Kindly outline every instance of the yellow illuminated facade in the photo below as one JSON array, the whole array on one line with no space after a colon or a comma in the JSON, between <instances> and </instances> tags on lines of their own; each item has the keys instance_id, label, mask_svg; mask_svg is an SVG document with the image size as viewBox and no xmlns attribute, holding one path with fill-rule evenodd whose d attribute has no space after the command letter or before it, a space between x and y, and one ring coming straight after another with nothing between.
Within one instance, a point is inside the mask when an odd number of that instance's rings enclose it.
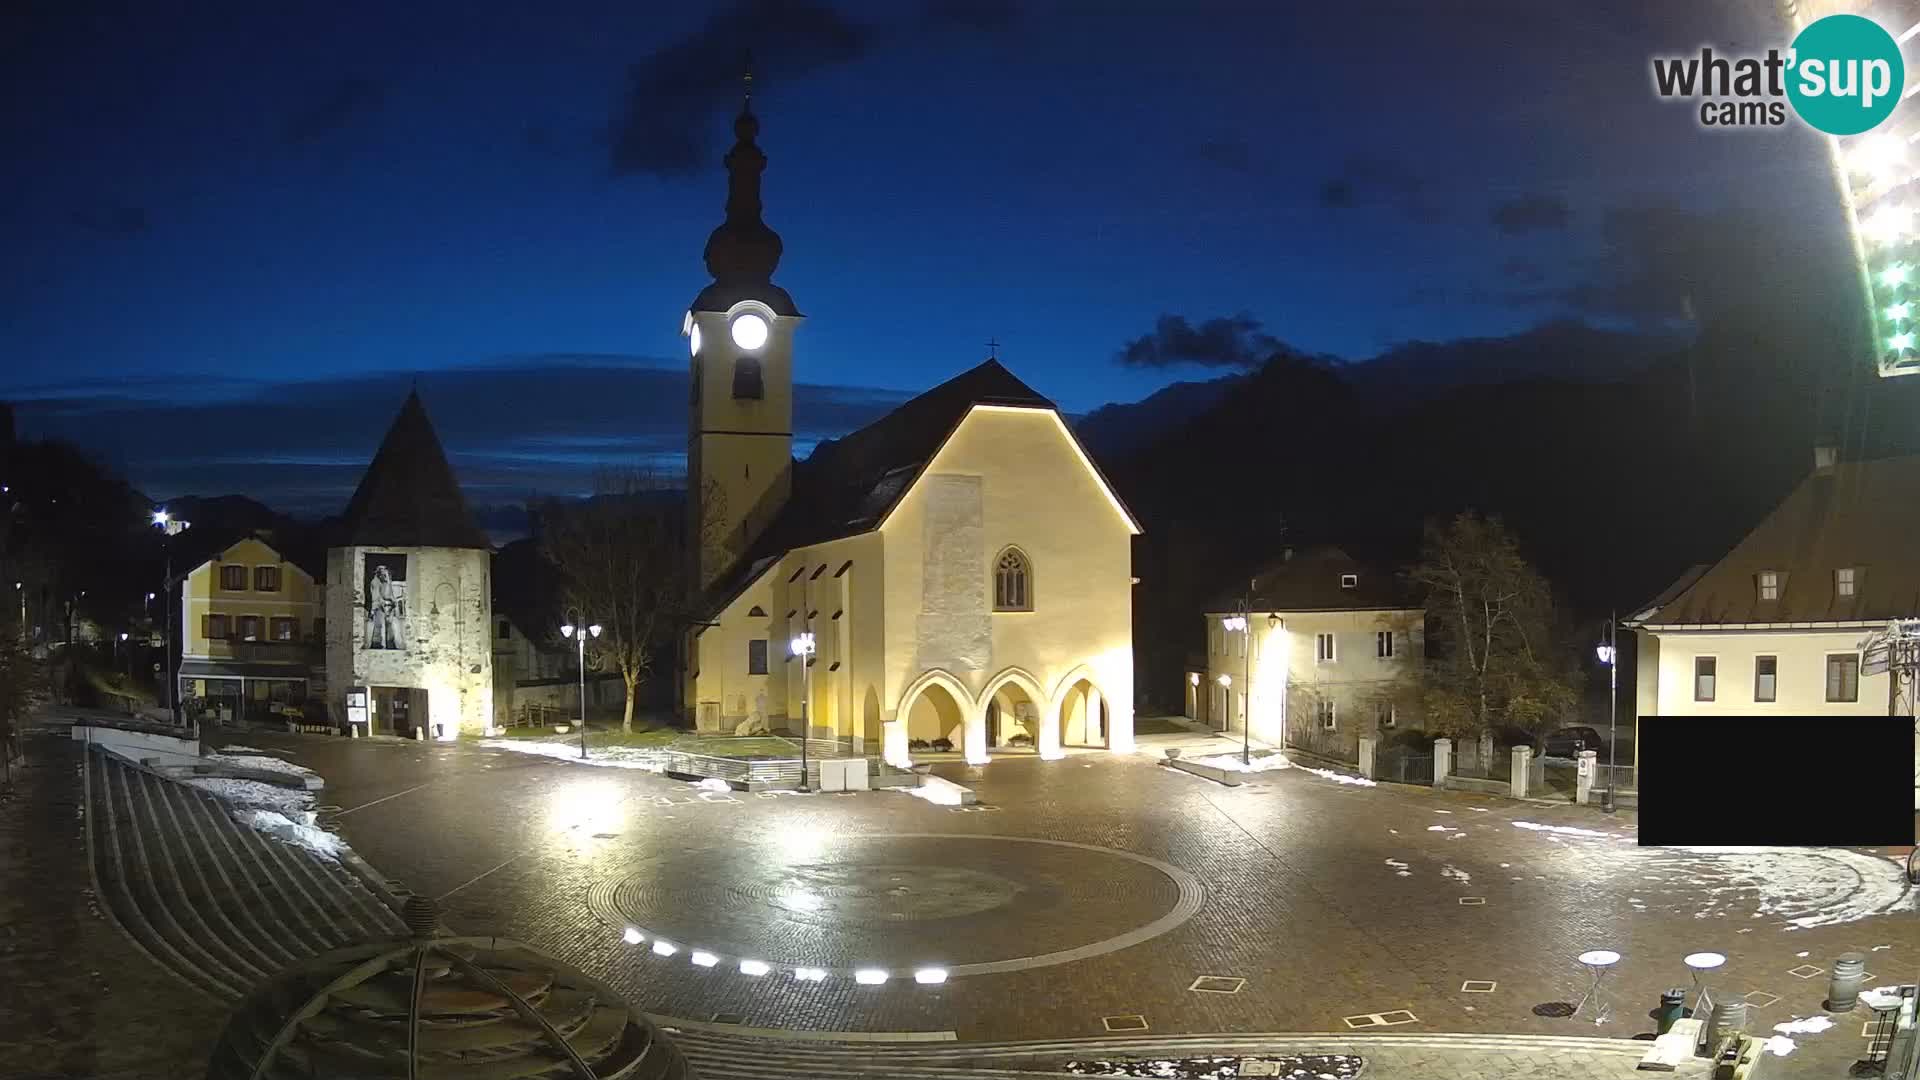
<instances>
[{"instance_id":1,"label":"yellow illuminated facade","mask_svg":"<svg viewBox=\"0 0 1920 1080\"><path fill-rule=\"evenodd\" d=\"M322 599L313 577L260 537L241 539L190 571L183 579L181 681L183 696L203 699L211 707L246 712L251 715L271 714L304 701L313 669L320 657Z\"/></svg>"}]
</instances>

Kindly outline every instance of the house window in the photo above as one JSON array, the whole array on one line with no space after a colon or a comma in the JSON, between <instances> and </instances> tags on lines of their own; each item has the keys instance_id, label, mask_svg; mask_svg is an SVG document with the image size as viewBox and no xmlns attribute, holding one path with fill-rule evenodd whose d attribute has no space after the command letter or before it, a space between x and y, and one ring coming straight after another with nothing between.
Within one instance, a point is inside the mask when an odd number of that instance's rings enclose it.
<instances>
[{"instance_id":1,"label":"house window","mask_svg":"<svg viewBox=\"0 0 1920 1080\"><path fill-rule=\"evenodd\" d=\"M1754 698L1755 702L1774 702L1777 698L1777 657L1769 655L1756 656Z\"/></svg>"},{"instance_id":2,"label":"house window","mask_svg":"<svg viewBox=\"0 0 1920 1080\"><path fill-rule=\"evenodd\" d=\"M1835 572L1835 591L1837 596L1841 598L1850 598L1856 595L1856 567L1838 568Z\"/></svg>"},{"instance_id":3,"label":"house window","mask_svg":"<svg viewBox=\"0 0 1920 1080\"><path fill-rule=\"evenodd\" d=\"M280 590L281 572L279 566L259 566L254 568L254 590L264 592L276 592Z\"/></svg>"},{"instance_id":4,"label":"house window","mask_svg":"<svg viewBox=\"0 0 1920 1080\"><path fill-rule=\"evenodd\" d=\"M212 614L207 617L207 637L211 640L225 640L230 636L228 615L220 614Z\"/></svg>"},{"instance_id":5,"label":"house window","mask_svg":"<svg viewBox=\"0 0 1920 1080\"><path fill-rule=\"evenodd\" d=\"M1381 729L1390 729L1397 726L1397 713L1396 706L1391 702L1377 702L1375 708L1376 726Z\"/></svg>"},{"instance_id":6,"label":"house window","mask_svg":"<svg viewBox=\"0 0 1920 1080\"><path fill-rule=\"evenodd\" d=\"M1340 581L1342 589L1351 589L1357 587L1357 574L1342 574Z\"/></svg>"},{"instance_id":7,"label":"house window","mask_svg":"<svg viewBox=\"0 0 1920 1080\"><path fill-rule=\"evenodd\" d=\"M1860 659L1857 653L1831 655L1827 657L1826 680L1826 701L1831 702L1858 702L1858 688Z\"/></svg>"},{"instance_id":8,"label":"house window","mask_svg":"<svg viewBox=\"0 0 1920 1080\"><path fill-rule=\"evenodd\" d=\"M296 634L296 620L289 617L276 617L271 620L272 640L280 642L291 642L295 640Z\"/></svg>"},{"instance_id":9,"label":"house window","mask_svg":"<svg viewBox=\"0 0 1920 1080\"><path fill-rule=\"evenodd\" d=\"M1758 576L1759 600L1764 601L1775 601L1779 600L1780 584L1780 575L1775 571L1762 571Z\"/></svg>"},{"instance_id":10,"label":"house window","mask_svg":"<svg viewBox=\"0 0 1920 1080\"><path fill-rule=\"evenodd\" d=\"M247 567L238 565L222 565L221 570L221 588L225 591L245 591L247 587Z\"/></svg>"},{"instance_id":11,"label":"house window","mask_svg":"<svg viewBox=\"0 0 1920 1080\"><path fill-rule=\"evenodd\" d=\"M764 639L753 639L748 642L748 675L764 675L768 673L768 641Z\"/></svg>"},{"instance_id":12,"label":"house window","mask_svg":"<svg viewBox=\"0 0 1920 1080\"><path fill-rule=\"evenodd\" d=\"M1322 699L1316 703L1316 714L1322 731L1332 731L1337 729L1337 706L1334 701L1327 699Z\"/></svg>"},{"instance_id":13,"label":"house window","mask_svg":"<svg viewBox=\"0 0 1920 1080\"><path fill-rule=\"evenodd\" d=\"M511 636L511 625L509 620L502 619L498 621L497 634L499 640L510 640Z\"/></svg>"},{"instance_id":14,"label":"house window","mask_svg":"<svg viewBox=\"0 0 1920 1080\"><path fill-rule=\"evenodd\" d=\"M246 641L253 641L260 640L262 633L262 617L255 615L244 615L237 618L237 631L240 639Z\"/></svg>"},{"instance_id":15,"label":"house window","mask_svg":"<svg viewBox=\"0 0 1920 1080\"><path fill-rule=\"evenodd\" d=\"M1335 662L1336 656L1335 635L1331 633L1316 634L1316 663L1328 663Z\"/></svg>"},{"instance_id":16,"label":"house window","mask_svg":"<svg viewBox=\"0 0 1920 1080\"><path fill-rule=\"evenodd\" d=\"M1030 561L1018 548L1007 548L1000 556L995 565L994 588L994 608L999 611L1029 611L1033 609Z\"/></svg>"},{"instance_id":17,"label":"house window","mask_svg":"<svg viewBox=\"0 0 1920 1080\"><path fill-rule=\"evenodd\" d=\"M761 362L757 358L741 357L735 361L732 396L736 399L747 399L758 400L764 398Z\"/></svg>"},{"instance_id":18,"label":"house window","mask_svg":"<svg viewBox=\"0 0 1920 1080\"><path fill-rule=\"evenodd\" d=\"M1377 631L1376 636L1376 653L1378 658L1389 659L1394 657L1394 635L1392 631Z\"/></svg>"},{"instance_id":19,"label":"house window","mask_svg":"<svg viewBox=\"0 0 1920 1080\"><path fill-rule=\"evenodd\" d=\"M1715 701L1717 657L1696 657L1694 679L1694 700L1702 702Z\"/></svg>"}]
</instances>

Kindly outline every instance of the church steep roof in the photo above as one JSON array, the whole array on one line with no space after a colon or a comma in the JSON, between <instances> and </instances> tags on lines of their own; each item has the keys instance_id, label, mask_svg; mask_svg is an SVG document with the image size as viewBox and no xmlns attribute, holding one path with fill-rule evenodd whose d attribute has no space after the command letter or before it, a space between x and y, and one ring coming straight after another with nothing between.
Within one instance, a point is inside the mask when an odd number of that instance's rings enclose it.
<instances>
[{"instance_id":1,"label":"church steep roof","mask_svg":"<svg viewBox=\"0 0 1920 1080\"><path fill-rule=\"evenodd\" d=\"M417 392L409 393L348 505L337 543L343 546L491 548L487 537L476 525Z\"/></svg>"},{"instance_id":2,"label":"church steep roof","mask_svg":"<svg viewBox=\"0 0 1920 1080\"><path fill-rule=\"evenodd\" d=\"M878 526L975 405L996 404L1053 410L1057 407L992 358L908 401L872 423L841 438L820 443L807 459L794 463L791 495L784 508L740 561L736 571L721 580L715 599L722 603L742 590L769 560L795 549L869 531Z\"/></svg>"}]
</instances>

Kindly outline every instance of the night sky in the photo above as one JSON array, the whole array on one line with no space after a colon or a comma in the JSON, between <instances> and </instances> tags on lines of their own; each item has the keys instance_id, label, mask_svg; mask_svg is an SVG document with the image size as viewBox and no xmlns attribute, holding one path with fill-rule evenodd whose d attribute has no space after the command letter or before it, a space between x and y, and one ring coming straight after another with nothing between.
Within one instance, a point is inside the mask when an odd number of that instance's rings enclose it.
<instances>
[{"instance_id":1,"label":"night sky","mask_svg":"<svg viewBox=\"0 0 1920 1080\"><path fill-rule=\"evenodd\" d=\"M768 221L786 240L778 281L810 317L797 340L801 450L980 360L991 336L1010 367L1073 413L1242 365L1278 344L1359 361L1401 341L1512 334L1554 317L1657 330L1742 272L1715 260L1716 229L1735 219L1769 223L1768 249L1791 254L1807 224L1834 214L1819 145L1801 127L1717 134L1650 91L1649 55L1785 44L1769 3L1235 3L758 2L707 6L571 2L556 4L127 5L135 14L89 17L49 3L0 38L0 394L16 402L23 434L82 441L155 497L244 491L286 511L336 511L415 378L475 503L512 504L532 492L582 490L594 464L644 462L675 469L685 436L683 310L706 281L700 251L724 203L723 154L745 48L754 50Z\"/></svg>"}]
</instances>

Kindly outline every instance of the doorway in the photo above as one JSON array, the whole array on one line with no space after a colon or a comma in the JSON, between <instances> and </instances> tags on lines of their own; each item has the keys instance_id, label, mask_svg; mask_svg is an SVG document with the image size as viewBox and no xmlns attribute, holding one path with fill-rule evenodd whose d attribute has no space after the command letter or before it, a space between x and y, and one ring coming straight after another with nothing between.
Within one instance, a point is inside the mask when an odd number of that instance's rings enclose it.
<instances>
[{"instance_id":1,"label":"doorway","mask_svg":"<svg viewBox=\"0 0 1920 1080\"><path fill-rule=\"evenodd\" d=\"M392 687L371 687L370 699L372 710L369 724L372 733L411 739L418 737L418 730L428 722L428 691L418 688Z\"/></svg>"}]
</instances>

